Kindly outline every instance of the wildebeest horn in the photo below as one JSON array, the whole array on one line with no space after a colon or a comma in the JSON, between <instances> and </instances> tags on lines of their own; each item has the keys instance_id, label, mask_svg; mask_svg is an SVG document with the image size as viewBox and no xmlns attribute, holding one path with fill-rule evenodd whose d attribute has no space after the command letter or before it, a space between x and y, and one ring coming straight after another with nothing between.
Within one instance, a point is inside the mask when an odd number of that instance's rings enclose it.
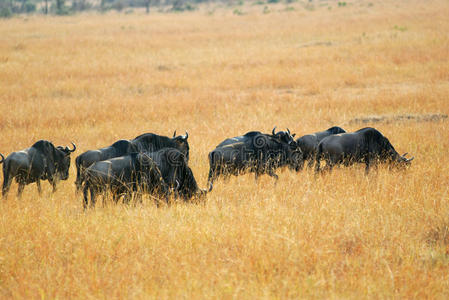
<instances>
[{"instance_id":1,"label":"wildebeest horn","mask_svg":"<svg viewBox=\"0 0 449 300\"><path fill-rule=\"evenodd\" d=\"M287 128L287 131L289 135L291 134L289 128Z\"/></svg>"},{"instance_id":2,"label":"wildebeest horn","mask_svg":"<svg viewBox=\"0 0 449 300\"><path fill-rule=\"evenodd\" d=\"M405 157L408 153L407 152L403 154L402 157Z\"/></svg>"},{"instance_id":3,"label":"wildebeest horn","mask_svg":"<svg viewBox=\"0 0 449 300\"><path fill-rule=\"evenodd\" d=\"M176 135L176 129L173 134L173 139Z\"/></svg>"},{"instance_id":4,"label":"wildebeest horn","mask_svg":"<svg viewBox=\"0 0 449 300\"><path fill-rule=\"evenodd\" d=\"M414 158L415 157L413 157L409 159L405 158L405 161L408 162L412 161Z\"/></svg>"},{"instance_id":5,"label":"wildebeest horn","mask_svg":"<svg viewBox=\"0 0 449 300\"><path fill-rule=\"evenodd\" d=\"M207 192L211 192L213 188L213 185L211 181L209 184L209 188Z\"/></svg>"},{"instance_id":6,"label":"wildebeest horn","mask_svg":"<svg viewBox=\"0 0 449 300\"><path fill-rule=\"evenodd\" d=\"M0 152L0 155L2 159L0 162L1 163L3 163L5 158L4 157Z\"/></svg>"},{"instance_id":7,"label":"wildebeest horn","mask_svg":"<svg viewBox=\"0 0 449 300\"><path fill-rule=\"evenodd\" d=\"M73 147L73 148L71 151L69 148L69 152L74 152L76 150L76 146L72 141L71 143Z\"/></svg>"},{"instance_id":8,"label":"wildebeest horn","mask_svg":"<svg viewBox=\"0 0 449 300\"><path fill-rule=\"evenodd\" d=\"M272 131L272 135L275 135L275 130L277 126L275 126Z\"/></svg>"},{"instance_id":9,"label":"wildebeest horn","mask_svg":"<svg viewBox=\"0 0 449 300\"><path fill-rule=\"evenodd\" d=\"M188 133L186 130L184 137L183 137L185 140L188 139Z\"/></svg>"}]
</instances>

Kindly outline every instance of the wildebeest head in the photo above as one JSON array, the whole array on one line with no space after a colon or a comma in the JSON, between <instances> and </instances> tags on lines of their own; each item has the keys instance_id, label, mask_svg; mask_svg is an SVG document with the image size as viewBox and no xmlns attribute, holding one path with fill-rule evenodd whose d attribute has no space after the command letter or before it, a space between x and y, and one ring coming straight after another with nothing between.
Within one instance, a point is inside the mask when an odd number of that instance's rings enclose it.
<instances>
[{"instance_id":1,"label":"wildebeest head","mask_svg":"<svg viewBox=\"0 0 449 300\"><path fill-rule=\"evenodd\" d=\"M60 146L56 147L56 159L55 157L56 172L59 177L59 179L63 180L67 180L69 176L70 160L71 162L70 155L70 154L76 150L76 145L72 142L73 149L69 149L71 148L67 147Z\"/></svg>"},{"instance_id":2,"label":"wildebeest head","mask_svg":"<svg viewBox=\"0 0 449 300\"><path fill-rule=\"evenodd\" d=\"M389 161L398 167L405 167L410 165L412 160L415 158L413 157L409 159L405 157L409 153L406 153L402 154L404 155L399 155L399 154L394 148L387 138L383 136L383 139L381 143L382 147L381 153L379 158L384 161Z\"/></svg>"},{"instance_id":3,"label":"wildebeest head","mask_svg":"<svg viewBox=\"0 0 449 300\"><path fill-rule=\"evenodd\" d=\"M203 196L207 193L199 188L196 181L192 171L188 165L186 157L183 153L176 149L168 149L165 153L169 167L173 169L175 175L170 184L173 189L185 200L187 200L193 197L198 198Z\"/></svg>"},{"instance_id":4,"label":"wildebeest head","mask_svg":"<svg viewBox=\"0 0 449 300\"><path fill-rule=\"evenodd\" d=\"M304 163L303 158L303 154L301 148L294 142L289 145L289 151L287 157L287 162L290 170L300 171L302 168Z\"/></svg>"},{"instance_id":5,"label":"wildebeest head","mask_svg":"<svg viewBox=\"0 0 449 300\"><path fill-rule=\"evenodd\" d=\"M281 141L288 144L295 143L295 142L294 138L296 134L291 134L289 129L287 127L287 131L280 131L276 132L276 126L275 126L272 131L272 137Z\"/></svg>"},{"instance_id":6,"label":"wildebeest head","mask_svg":"<svg viewBox=\"0 0 449 300\"><path fill-rule=\"evenodd\" d=\"M291 134L290 130L287 127L287 131L280 131L276 132L276 125L272 131L272 137L282 143L288 146L285 147L286 153L286 162L290 169L298 171L302 168L303 161L302 152L297 142L294 138L296 134Z\"/></svg>"},{"instance_id":7,"label":"wildebeest head","mask_svg":"<svg viewBox=\"0 0 449 300\"><path fill-rule=\"evenodd\" d=\"M178 145L177 149L178 149L183 153L185 154L186 160L187 162L189 159L189 150L188 137L188 133L186 130L185 135L182 135L176 136L176 129L173 134L173 136L172 140Z\"/></svg>"},{"instance_id":8,"label":"wildebeest head","mask_svg":"<svg viewBox=\"0 0 449 300\"><path fill-rule=\"evenodd\" d=\"M389 159L394 165L395 166L399 168L403 168L409 166L414 158L415 157L407 158L406 157L408 153L404 153L403 155L399 155L395 150L394 152L390 152L390 156Z\"/></svg>"},{"instance_id":9,"label":"wildebeest head","mask_svg":"<svg viewBox=\"0 0 449 300\"><path fill-rule=\"evenodd\" d=\"M193 197L198 198L202 198L206 196L207 193L208 192L199 188L195 179L193 173L189 167L185 166L182 178L182 183L181 181L179 187L178 185L179 192L184 199L189 199Z\"/></svg>"}]
</instances>

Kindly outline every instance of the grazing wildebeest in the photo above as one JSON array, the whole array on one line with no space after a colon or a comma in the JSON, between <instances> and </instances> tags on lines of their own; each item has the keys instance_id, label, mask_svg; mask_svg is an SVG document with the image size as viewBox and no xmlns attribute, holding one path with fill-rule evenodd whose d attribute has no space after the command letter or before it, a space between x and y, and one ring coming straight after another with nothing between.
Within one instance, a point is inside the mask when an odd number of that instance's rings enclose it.
<instances>
[{"instance_id":1,"label":"grazing wildebeest","mask_svg":"<svg viewBox=\"0 0 449 300\"><path fill-rule=\"evenodd\" d=\"M159 197L168 197L168 187L162 178L161 173L154 161L145 154L141 153L132 153L126 155L96 162L87 168L84 175L85 176L83 193L84 199L83 205L85 210L88 205L88 192L90 192L91 200L91 207L95 206L96 198L97 194L102 193L111 192L114 202L117 202L120 197L124 195L124 202L128 202L132 193L137 192L140 198L142 193L152 194Z\"/></svg>"},{"instance_id":2,"label":"grazing wildebeest","mask_svg":"<svg viewBox=\"0 0 449 300\"><path fill-rule=\"evenodd\" d=\"M303 154L303 162L308 161L308 167L311 168L315 160L318 145L324 138L334 134L347 133L344 129L335 126L323 131L311 134L305 135L297 139L296 141L298 145L301 149Z\"/></svg>"},{"instance_id":3,"label":"grazing wildebeest","mask_svg":"<svg viewBox=\"0 0 449 300\"><path fill-rule=\"evenodd\" d=\"M175 191L175 197L179 196L185 200L195 197L199 198L205 196L208 192L199 188L192 172L187 163L187 159L183 153L177 149L173 148L165 148L155 152L147 152L143 153L152 159L156 164L160 171L165 182L170 188L170 189Z\"/></svg>"},{"instance_id":4,"label":"grazing wildebeest","mask_svg":"<svg viewBox=\"0 0 449 300\"><path fill-rule=\"evenodd\" d=\"M4 178L2 190L3 197L6 197L14 177L18 183L18 196L20 197L23 191L25 185L36 182L39 194L41 193L41 189L40 180L47 180L53 185L53 191L56 191L56 184L58 180L67 180L69 175L70 159L70 154L76 150L76 146L72 142L73 149L61 146L55 147L51 142L44 140L40 140L29 148L19 151L11 153L4 161L3 168L3 174Z\"/></svg>"},{"instance_id":5,"label":"grazing wildebeest","mask_svg":"<svg viewBox=\"0 0 449 300\"><path fill-rule=\"evenodd\" d=\"M188 134L176 136L176 130L171 138L150 133L142 134L131 140L120 140L108 147L101 148L96 150L90 150L83 153L76 158L75 162L77 171L77 175L75 183L77 192L79 191L84 180L84 170L95 162L126 155L135 152L139 152L148 151L152 152L164 148L171 147L176 148L183 152L188 160L189 155Z\"/></svg>"},{"instance_id":6,"label":"grazing wildebeest","mask_svg":"<svg viewBox=\"0 0 449 300\"><path fill-rule=\"evenodd\" d=\"M234 138L228 139L218 145L215 150L209 153L209 157L210 169L208 177L209 192L212 190L214 180L221 175L227 176L241 174L247 172L254 172L257 180L259 175L266 173L274 178L279 179L275 173L275 169L287 165L293 169L298 170L302 163L302 154L289 132L287 138L275 134L273 129L272 135L265 134L255 131L249 132L242 136Z\"/></svg>"},{"instance_id":7,"label":"grazing wildebeest","mask_svg":"<svg viewBox=\"0 0 449 300\"><path fill-rule=\"evenodd\" d=\"M400 166L408 165L413 158L407 159L404 155L399 155L386 137L376 129L368 127L364 128L352 133L345 133L329 136L323 139L318 146L316 157L316 172L320 171L320 163L321 159L326 160L326 168L330 170L337 164L343 164L347 166L357 162L366 164L366 173L369 172L370 165L382 162L386 162Z\"/></svg>"}]
</instances>

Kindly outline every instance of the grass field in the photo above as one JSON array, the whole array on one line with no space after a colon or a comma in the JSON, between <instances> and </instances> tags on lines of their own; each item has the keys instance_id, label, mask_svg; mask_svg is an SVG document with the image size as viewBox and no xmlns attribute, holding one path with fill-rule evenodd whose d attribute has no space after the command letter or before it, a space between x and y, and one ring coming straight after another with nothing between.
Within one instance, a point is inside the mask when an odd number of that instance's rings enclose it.
<instances>
[{"instance_id":1,"label":"grass field","mask_svg":"<svg viewBox=\"0 0 449 300\"><path fill-rule=\"evenodd\" d=\"M239 5L242 14L235 15L233 7L205 8L189 13L116 14L51 17L31 16L0 20L0 150L4 155L28 147L41 138L59 145L77 144L75 155L148 132L171 136L174 130L189 132L190 165L200 186L206 187L208 167L207 155L221 140L253 130L268 132L274 127L288 128L299 136L336 125L351 131L370 125L382 131L400 153L408 152L416 158L406 172L382 167L365 177L364 166L335 169L331 174L315 177L311 169L297 173L280 169L278 185L267 175L255 182L253 174L217 181L203 204L183 203L157 208L149 198L141 205L107 205L83 212L81 198L74 193L75 168L73 160L69 180L60 183L54 195L48 182L43 183L43 195L39 198L35 184L27 186L21 200L15 198L17 184L13 185L8 199L0 201L0 298L86 299L93 298L203 298L272 299L299 298L419 298L448 299L449 293L449 118L449 70L449 1L348 1L344 7L333 1L315 1L307 7L301 3L270 5L270 13L262 13L263 6Z\"/></svg>"}]
</instances>

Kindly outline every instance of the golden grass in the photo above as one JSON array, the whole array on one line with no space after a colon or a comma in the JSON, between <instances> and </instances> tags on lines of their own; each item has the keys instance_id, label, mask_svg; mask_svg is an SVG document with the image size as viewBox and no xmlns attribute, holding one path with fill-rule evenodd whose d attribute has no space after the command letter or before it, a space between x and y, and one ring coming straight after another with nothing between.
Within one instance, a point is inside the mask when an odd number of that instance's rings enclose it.
<instances>
[{"instance_id":1,"label":"golden grass","mask_svg":"<svg viewBox=\"0 0 449 300\"><path fill-rule=\"evenodd\" d=\"M375 115L393 118L398 115L449 114L449 3L445 1L408 1L354 1L341 8L334 1L307 9L300 3L292 4L294 11L284 11L285 5L272 5L272 13L262 14L263 6L240 6L245 16L232 15L233 8L217 8L212 16L206 13L211 7L184 14L85 15L70 17L20 17L0 21L0 130L0 151L4 154L28 147L38 139L48 139L59 145L73 141L79 146L76 153L108 145L120 138L132 138L147 131L171 136L173 130L190 132L191 166L200 186L205 187L208 169L207 155L222 139L254 130L269 131L276 125L301 135L338 125L352 131L369 124L384 133L400 153L408 152L416 157L410 169L403 172L382 167L365 177L363 166L336 169L329 175L315 177L311 169L296 173L281 169L277 186L267 175L255 182L253 174L232 178L228 181L218 180L203 204L180 204L158 208L149 200L138 206L109 205L83 213L81 199L74 194L75 169L72 163L70 180L62 182L54 195L48 183L43 183L43 197L38 197L35 185L26 186L22 200L15 199L15 183L7 200L0 201L0 298L8 298L356 298L447 298L449 294L449 128L447 118L437 122L404 121L358 124L349 121Z\"/></svg>"}]
</instances>

